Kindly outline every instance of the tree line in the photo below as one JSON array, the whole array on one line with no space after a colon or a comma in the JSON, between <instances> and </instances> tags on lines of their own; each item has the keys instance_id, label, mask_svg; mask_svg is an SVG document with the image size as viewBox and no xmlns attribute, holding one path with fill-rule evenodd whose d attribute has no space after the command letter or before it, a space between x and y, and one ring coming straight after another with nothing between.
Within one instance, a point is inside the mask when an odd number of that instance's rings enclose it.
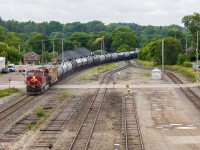
<instances>
[{"instance_id":1,"label":"tree line","mask_svg":"<svg viewBox=\"0 0 200 150\"><path fill-rule=\"evenodd\" d=\"M106 25L100 21L93 21L86 23L75 22L71 23L62 24L56 21L44 22L40 23L36 23L32 21L24 22L19 22L14 20L10 20L6 21L0 18L0 55L8 58L6 59L15 62L21 58L24 53L31 51L41 54L43 48L47 54L50 54L52 52L53 48L57 54L60 54L62 50L62 43L63 41L64 50L71 50L77 47L85 47L93 51L101 49L101 41L104 41L106 52L118 52L122 51L133 50L136 48L142 48L157 40L167 37L171 37L175 39L179 44L179 52L182 53L185 51L186 47L192 47L194 42L193 41L191 29L185 25L185 28L177 25L163 26L143 26L133 23L111 23ZM13 57L9 58L8 54L5 56L5 47L9 48L14 51L13 54L17 55L16 60L13 60ZM49 55L49 61L52 57ZM187 46L185 45L187 40Z\"/></svg>"}]
</instances>

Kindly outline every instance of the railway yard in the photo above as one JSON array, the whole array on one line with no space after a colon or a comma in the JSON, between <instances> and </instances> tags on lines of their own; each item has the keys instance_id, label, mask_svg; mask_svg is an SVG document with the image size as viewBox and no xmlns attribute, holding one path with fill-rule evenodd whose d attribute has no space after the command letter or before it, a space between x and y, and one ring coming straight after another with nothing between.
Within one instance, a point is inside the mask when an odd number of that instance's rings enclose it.
<instances>
[{"instance_id":1,"label":"railway yard","mask_svg":"<svg viewBox=\"0 0 200 150\"><path fill-rule=\"evenodd\" d=\"M117 67L115 69L109 70L99 73L98 69L102 66L97 66L81 70L70 75L57 83L41 95L27 95L23 92L19 94L15 94L0 99L0 150L14 149L15 150L45 150L49 149L62 150L80 150L84 149L95 150L114 150L112 149L121 150L167 150L171 149L176 150L196 150L200 149L200 108L199 89L195 87L187 88L177 88L177 86L167 86L170 85L189 83L185 77L177 73L166 72L162 80L151 80L151 70L139 67L131 60L112 63ZM5 74L0 76L0 87L8 86L7 81L8 76L12 76L11 84L23 89L25 86L23 73L15 72L16 73ZM93 70L98 70L98 75L91 75ZM129 90L127 85L132 85Z\"/></svg>"}]
</instances>

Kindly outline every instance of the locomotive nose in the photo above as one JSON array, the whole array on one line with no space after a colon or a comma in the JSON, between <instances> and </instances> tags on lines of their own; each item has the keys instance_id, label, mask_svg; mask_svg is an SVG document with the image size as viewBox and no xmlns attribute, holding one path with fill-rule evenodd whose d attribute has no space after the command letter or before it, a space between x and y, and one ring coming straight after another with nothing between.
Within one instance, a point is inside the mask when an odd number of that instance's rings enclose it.
<instances>
[{"instance_id":1,"label":"locomotive nose","mask_svg":"<svg viewBox=\"0 0 200 150\"><path fill-rule=\"evenodd\" d=\"M31 81L33 82L37 81L36 77L34 76L33 75Z\"/></svg>"}]
</instances>

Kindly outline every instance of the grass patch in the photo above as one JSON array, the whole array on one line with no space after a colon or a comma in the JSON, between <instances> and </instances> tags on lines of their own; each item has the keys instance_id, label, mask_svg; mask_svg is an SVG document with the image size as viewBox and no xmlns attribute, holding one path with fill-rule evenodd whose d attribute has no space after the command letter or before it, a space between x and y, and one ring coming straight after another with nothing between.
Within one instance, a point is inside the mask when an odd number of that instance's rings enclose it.
<instances>
[{"instance_id":1,"label":"grass patch","mask_svg":"<svg viewBox=\"0 0 200 150\"><path fill-rule=\"evenodd\" d=\"M94 77L98 75L100 73L105 71L110 70L117 68L118 67L114 64L103 64L105 65L98 66L98 67L91 70L90 73L87 74L87 75L79 77L77 80L80 81L89 80L94 79Z\"/></svg>"},{"instance_id":2,"label":"grass patch","mask_svg":"<svg viewBox=\"0 0 200 150\"><path fill-rule=\"evenodd\" d=\"M15 93L19 93L22 92L18 89L14 88L6 88L8 89L4 89L0 90L0 98L11 95L11 94Z\"/></svg>"},{"instance_id":3,"label":"grass patch","mask_svg":"<svg viewBox=\"0 0 200 150\"><path fill-rule=\"evenodd\" d=\"M106 65L102 65L97 68L96 68L92 70L91 70L90 74L93 76L99 75L97 74L103 72L104 72L108 70L111 70L117 68L117 65L113 64L104 64Z\"/></svg>"},{"instance_id":4,"label":"grass patch","mask_svg":"<svg viewBox=\"0 0 200 150\"><path fill-rule=\"evenodd\" d=\"M146 76L147 77L151 76L151 73L143 73L142 76Z\"/></svg>"},{"instance_id":5,"label":"grass patch","mask_svg":"<svg viewBox=\"0 0 200 150\"><path fill-rule=\"evenodd\" d=\"M174 65L166 65L165 64L164 69L166 69L170 70L175 71L184 75L188 78L190 82L196 82L196 77L195 79L196 71L192 68L190 66L190 68L182 66ZM162 68L161 67L160 65L152 65L152 63L148 61L144 61L138 60L137 63L142 66L148 68L152 69L156 67L158 68Z\"/></svg>"},{"instance_id":6,"label":"grass patch","mask_svg":"<svg viewBox=\"0 0 200 150\"><path fill-rule=\"evenodd\" d=\"M136 60L136 63L146 68L148 68L152 69L156 67L157 67L159 66L153 65L153 63L149 61L146 61Z\"/></svg>"},{"instance_id":7,"label":"grass patch","mask_svg":"<svg viewBox=\"0 0 200 150\"><path fill-rule=\"evenodd\" d=\"M166 69L167 69L178 72L186 76L190 81L191 82L196 82L196 77L195 79L196 72L193 68L189 68L181 66L177 66L177 65L170 66L166 65L165 68Z\"/></svg>"},{"instance_id":8,"label":"grass patch","mask_svg":"<svg viewBox=\"0 0 200 150\"><path fill-rule=\"evenodd\" d=\"M41 122L43 122L48 115L53 111L49 109L37 108L34 113L37 115L38 119L38 121L32 122L28 124L27 125L27 129L29 130L33 130L37 129L37 128Z\"/></svg>"},{"instance_id":9,"label":"grass patch","mask_svg":"<svg viewBox=\"0 0 200 150\"><path fill-rule=\"evenodd\" d=\"M32 130L35 129L38 124L36 123L38 122L32 122L28 124L27 123L27 128L28 130Z\"/></svg>"},{"instance_id":10,"label":"grass patch","mask_svg":"<svg viewBox=\"0 0 200 150\"><path fill-rule=\"evenodd\" d=\"M66 98L71 96L71 93L69 91L65 91L65 92L61 94L58 98L58 99L62 101Z\"/></svg>"},{"instance_id":11,"label":"grass patch","mask_svg":"<svg viewBox=\"0 0 200 150\"><path fill-rule=\"evenodd\" d=\"M35 113L37 113L35 114L39 117L45 117L46 115L46 111L42 108L38 108Z\"/></svg>"}]
</instances>

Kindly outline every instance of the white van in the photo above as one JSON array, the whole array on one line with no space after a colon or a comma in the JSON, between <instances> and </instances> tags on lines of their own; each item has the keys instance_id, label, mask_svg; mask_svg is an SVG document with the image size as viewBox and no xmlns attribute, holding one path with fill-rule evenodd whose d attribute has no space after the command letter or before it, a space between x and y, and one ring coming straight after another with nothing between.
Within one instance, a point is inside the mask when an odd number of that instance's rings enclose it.
<instances>
[{"instance_id":1,"label":"white van","mask_svg":"<svg viewBox=\"0 0 200 150\"><path fill-rule=\"evenodd\" d=\"M15 64L9 64L8 67L9 72L15 72Z\"/></svg>"}]
</instances>

